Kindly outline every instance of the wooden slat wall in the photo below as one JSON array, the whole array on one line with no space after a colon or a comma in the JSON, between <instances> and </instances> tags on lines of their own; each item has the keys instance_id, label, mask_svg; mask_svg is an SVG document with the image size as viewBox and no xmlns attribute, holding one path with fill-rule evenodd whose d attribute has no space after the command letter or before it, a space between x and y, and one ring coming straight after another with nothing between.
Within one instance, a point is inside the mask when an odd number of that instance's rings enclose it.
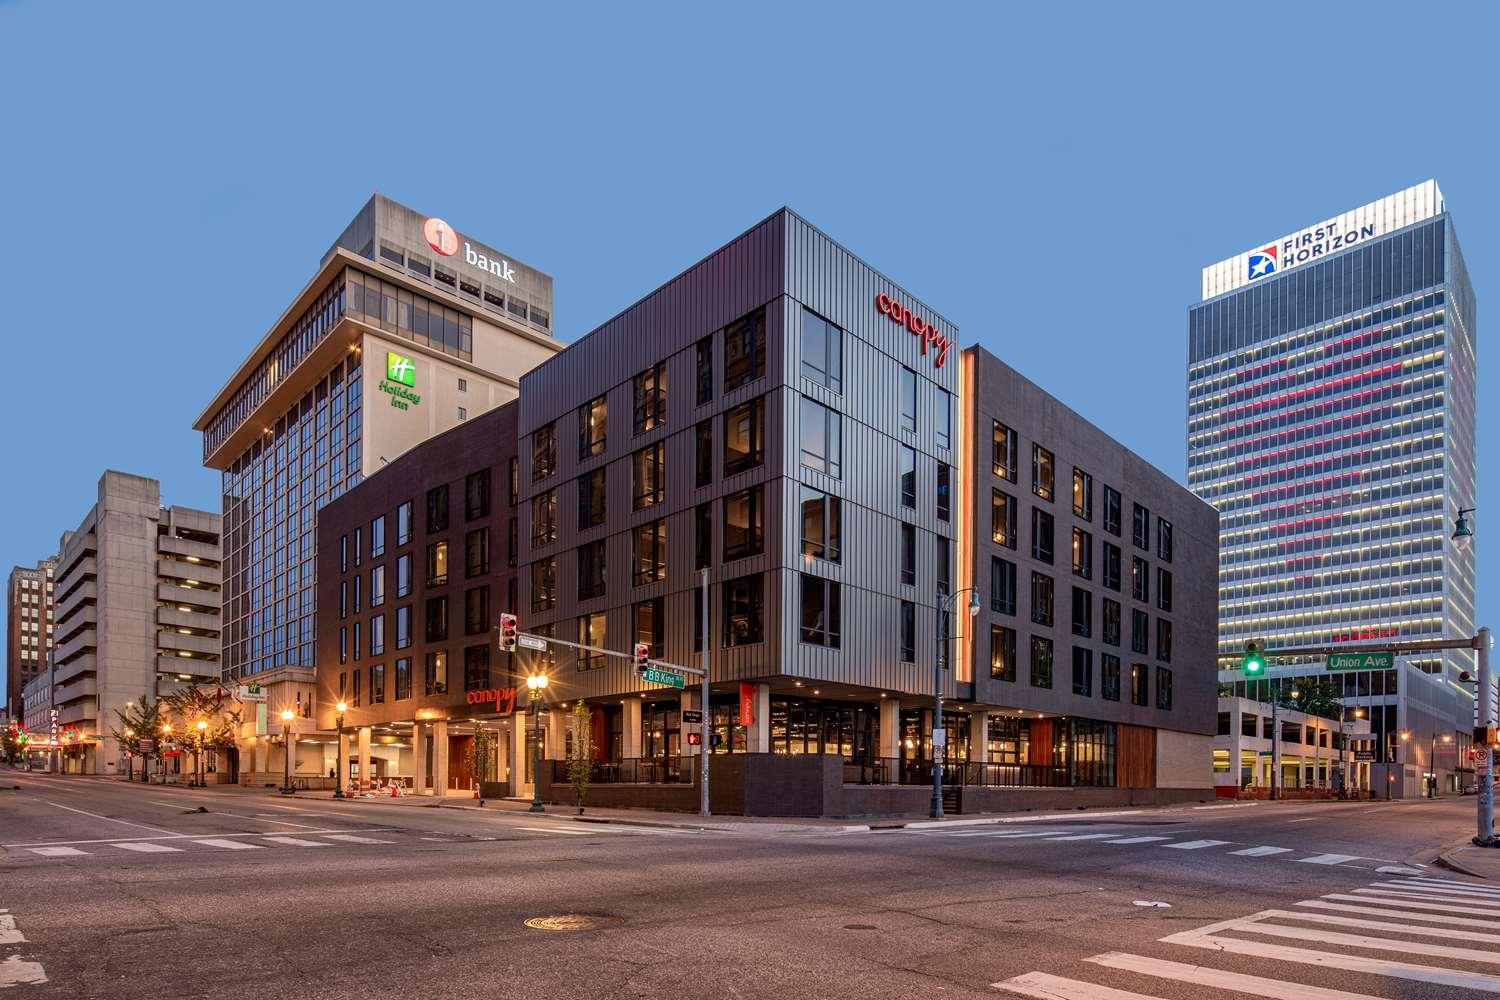
<instances>
[{"instance_id":1,"label":"wooden slat wall","mask_svg":"<svg viewBox=\"0 0 1500 1000\"><path fill-rule=\"evenodd\" d=\"M1054 761L1053 747L1054 729L1054 719L1037 719L1030 722L1029 763L1036 766L1051 766Z\"/></svg>"},{"instance_id":2,"label":"wooden slat wall","mask_svg":"<svg viewBox=\"0 0 1500 1000\"><path fill-rule=\"evenodd\" d=\"M1149 727L1121 724L1118 727L1117 761L1117 786L1124 788L1150 788L1156 785L1156 729Z\"/></svg>"}]
</instances>

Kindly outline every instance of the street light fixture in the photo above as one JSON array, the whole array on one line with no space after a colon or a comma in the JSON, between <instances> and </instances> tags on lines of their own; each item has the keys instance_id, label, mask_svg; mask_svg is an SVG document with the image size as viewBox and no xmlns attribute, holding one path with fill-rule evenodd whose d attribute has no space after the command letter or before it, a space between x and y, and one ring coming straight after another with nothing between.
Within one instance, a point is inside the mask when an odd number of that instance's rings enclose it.
<instances>
[{"instance_id":1,"label":"street light fixture","mask_svg":"<svg viewBox=\"0 0 1500 1000\"><path fill-rule=\"evenodd\" d=\"M204 776L203 756L205 748L205 735L208 724L204 719L200 719L194 724L198 734L198 751L196 757L197 787L206 787L206 782Z\"/></svg>"},{"instance_id":2,"label":"street light fixture","mask_svg":"<svg viewBox=\"0 0 1500 1000\"><path fill-rule=\"evenodd\" d=\"M531 710L534 718L533 775L533 796L529 811L535 813L542 813L544 809L540 796L540 773L542 765L541 705L544 691L548 685L548 676L544 673L535 673L527 676L527 686L529 690Z\"/></svg>"},{"instance_id":3,"label":"street light fixture","mask_svg":"<svg viewBox=\"0 0 1500 1000\"><path fill-rule=\"evenodd\" d=\"M942 773L946 744L946 730L943 723L942 700L944 658L942 654L945 644L950 637L943 634L943 625L946 612L955 607L958 597L965 592L970 593L969 615L972 620L980 610L978 588L970 587L960 589L949 595L939 594L935 613L934 690L934 702L932 727L932 754L933 794L930 812L931 818L940 820L944 818L942 798Z\"/></svg>"},{"instance_id":4,"label":"street light fixture","mask_svg":"<svg viewBox=\"0 0 1500 1000\"><path fill-rule=\"evenodd\" d=\"M1456 518L1454 531L1450 539L1457 543L1465 543L1472 538L1474 533L1467 515L1475 512L1476 508L1472 507L1466 508L1460 507Z\"/></svg>"},{"instance_id":5,"label":"street light fixture","mask_svg":"<svg viewBox=\"0 0 1500 1000\"><path fill-rule=\"evenodd\" d=\"M343 788L345 779L342 752L344 717L348 705L342 700L336 704L336 722L337 734L336 750L337 770L336 781L333 798L340 799L345 797Z\"/></svg>"},{"instance_id":6,"label":"street light fixture","mask_svg":"<svg viewBox=\"0 0 1500 1000\"><path fill-rule=\"evenodd\" d=\"M291 756L293 752L293 745L291 741L291 724L295 714L291 709L284 709L280 714L284 727L284 782L280 793L284 795L290 795L295 793L290 781L291 763Z\"/></svg>"}]
</instances>

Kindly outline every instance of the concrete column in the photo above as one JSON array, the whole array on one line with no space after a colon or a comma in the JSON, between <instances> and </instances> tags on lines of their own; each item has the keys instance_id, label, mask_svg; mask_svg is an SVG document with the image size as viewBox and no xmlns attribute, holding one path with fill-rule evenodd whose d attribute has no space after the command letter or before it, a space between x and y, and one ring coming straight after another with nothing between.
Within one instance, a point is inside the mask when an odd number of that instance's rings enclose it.
<instances>
[{"instance_id":1,"label":"concrete column","mask_svg":"<svg viewBox=\"0 0 1500 1000\"><path fill-rule=\"evenodd\" d=\"M548 709L544 718L544 759L549 760L564 759L566 754L566 730L568 723L568 712L554 706Z\"/></svg>"},{"instance_id":2,"label":"concrete column","mask_svg":"<svg viewBox=\"0 0 1500 1000\"><path fill-rule=\"evenodd\" d=\"M527 718L524 713L518 712L510 719L510 730L508 736L508 755L511 765L508 787L509 796L518 797L523 795L526 787L525 777L526 771L525 755L526 751L525 731Z\"/></svg>"},{"instance_id":3,"label":"concrete column","mask_svg":"<svg viewBox=\"0 0 1500 1000\"><path fill-rule=\"evenodd\" d=\"M263 774L269 770L269 746L267 737L257 737L253 750L253 771Z\"/></svg>"},{"instance_id":4,"label":"concrete column","mask_svg":"<svg viewBox=\"0 0 1500 1000\"><path fill-rule=\"evenodd\" d=\"M430 742L430 737L426 726L421 722L416 722L413 727L412 751L413 755L413 794L420 795L425 794L428 786L427 755L427 748Z\"/></svg>"},{"instance_id":5,"label":"concrete column","mask_svg":"<svg viewBox=\"0 0 1500 1000\"><path fill-rule=\"evenodd\" d=\"M770 753L769 723L770 707L770 688L768 684L754 684L753 706L754 724L747 729L747 753Z\"/></svg>"},{"instance_id":6,"label":"concrete column","mask_svg":"<svg viewBox=\"0 0 1500 1000\"><path fill-rule=\"evenodd\" d=\"M688 725L685 721L681 727L682 732L680 752L684 755L691 756L696 756L704 749L700 746L689 745L688 738L688 732L701 733L701 726L697 724ZM698 710L701 699L701 694L699 690L690 688L682 692L680 696L680 707L683 712Z\"/></svg>"},{"instance_id":7,"label":"concrete column","mask_svg":"<svg viewBox=\"0 0 1500 1000\"><path fill-rule=\"evenodd\" d=\"M987 733L988 729L989 713L985 711L975 711L970 713L970 761L976 763L988 763Z\"/></svg>"},{"instance_id":8,"label":"concrete column","mask_svg":"<svg viewBox=\"0 0 1500 1000\"><path fill-rule=\"evenodd\" d=\"M882 699L879 706L879 756L883 758L897 758L901 757L900 740L900 700L895 698Z\"/></svg>"},{"instance_id":9,"label":"concrete column","mask_svg":"<svg viewBox=\"0 0 1500 1000\"><path fill-rule=\"evenodd\" d=\"M622 708L622 757L626 759L640 758L641 754L641 741L642 707L639 698L627 698Z\"/></svg>"},{"instance_id":10,"label":"concrete column","mask_svg":"<svg viewBox=\"0 0 1500 1000\"><path fill-rule=\"evenodd\" d=\"M449 788L448 770L449 766L449 743L448 724L446 720L439 720L433 723L432 736L434 742L432 783L434 796L447 796Z\"/></svg>"},{"instance_id":11,"label":"concrete column","mask_svg":"<svg viewBox=\"0 0 1500 1000\"><path fill-rule=\"evenodd\" d=\"M358 727L357 738L359 769L359 779L357 791L361 793L368 791L371 786L369 771L370 766L371 727Z\"/></svg>"},{"instance_id":12,"label":"concrete column","mask_svg":"<svg viewBox=\"0 0 1500 1000\"><path fill-rule=\"evenodd\" d=\"M343 770L337 777L338 787L343 788L346 792L350 790L348 783L348 766L351 759L350 733L346 730L338 735L338 757L342 762L341 766Z\"/></svg>"}]
</instances>

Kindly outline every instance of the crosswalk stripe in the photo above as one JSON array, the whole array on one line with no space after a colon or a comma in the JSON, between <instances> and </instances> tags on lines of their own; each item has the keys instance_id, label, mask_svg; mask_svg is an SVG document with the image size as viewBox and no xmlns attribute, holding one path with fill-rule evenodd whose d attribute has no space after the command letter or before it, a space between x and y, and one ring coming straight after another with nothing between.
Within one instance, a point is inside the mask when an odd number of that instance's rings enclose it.
<instances>
[{"instance_id":1,"label":"crosswalk stripe","mask_svg":"<svg viewBox=\"0 0 1500 1000\"><path fill-rule=\"evenodd\" d=\"M1500 896L1500 888L1496 888L1451 880L1427 877L1404 880L1409 884L1416 884L1431 885L1437 887L1443 887L1462 888L1485 894Z\"/></svg>"},{"instance_id":2,"label":"crosswalk stripe","mask_svg":"<svg viewBox=\"0 0 1500 1000\"><path fill-rule=\"evenodd\" d=\"M575 835L580 836L589 835L589 831L525 826L517 826L515 829L528 831L566 835Z\"/></svg>"},{"instance_id":3,"label":"crosswalk stripe","mask_svg":"<svg viewBox=\"0 0 1500 1000\"><path fill-rule=\"evenodd\" d=\"M27 848L30 852L41 856L48 857L82 856L90 853L71 847L41 847Z\"/></svg>"},{"instance_id":4,"label":"crosswalk stripe","mask_svg":"<svg viewBox=\"0 0 1500 1000\"><path fill-rule=\"evenodd\" d=\"M359 844L390 844L394 843L393 841L349 834L325 834L326 839Z\"/></svg>"},{"instance_id":5,"label":"crosswalk stripe","mask_svg":"<svg viewBox=\"0 0 1500 1000\"><path fill-rule=\"evenodd\" d=\"M1017 839L1043 837L1051 836L1067 832L1058 830L1040 831L1022 831L1003 830L999 831L967 831L948 834L953 837L979 837Z\"/></svg>"},{"instance_id":6,"label":"crosswalk stripe","mask_svg":"<svg viewBox=\"0 0 1500 1000\"><path fill-rule=\"evenodd\" d=\"M1164 844L1163 847L1167 848L1183 850L1195 850L1220 846L1230 843L1225 841L1217 840L1194 840L1181 842Z\"/></svg>"},{"instance_id":7,"label":"crosswalk stripe","mask_svg":"<svg viewBox=\"0 0 1500 1000\"><path fill-rule=\"evenodd\" d=\"M1051 837L1047 839L1056 842L1063 841L1082 841L1102 839L1113 837L1115 834L1097 833L1092 833L1088 834L1079 834Z\"/></svg>"},{"instance_id":8,"label":"crosswalk stripe","mask_svg":"<svg viewBox=\"0 0 1500 1000\"><path fill-rule=\"evenodd\" d=\"M1486 926L1498 926L1479 921L1475 917L1413 912L1409 910L1388 910L1370 906L1362 906L1316 900L1304 900L1293 904L1303 907L1390 917L1400 917L1411 920L1419 920L1465 927Z\"/></svg>"},{"instance_id":9,"label":"crosswalk stripe","mask_svg":"<svg viewBox=\"0 0 1500 1000\"><path fill-rule=\"evenodd\" d=\"M1334 865L1343 864L1350 861L1361 860L1360 856L1352 856L1340 854L1328 853L1315 855L1310 857L1297 859L1298 863L1303 863L1321 865Z\"/></svg>"},{"instance_id":10,"label":"crosswalk stripe","mask_svg":"<svg viewBox=\"0 0 1500 1000\"><path fill-rule=\"evenodd\" d=\"M1127 845L1164 841L1170 838L1163 836L1135 836L1109 840L1106 842L1112 844Z\"/></svg>"},{"instance_id":11,"label":"crosswalk stripe","mask_svg":"<svg viewBox=\"0 0 1500 1000\"><path fill-rule=\"evenodd\" d=\"M1387 930L1413 935L1440 936L1446 939L1462 940L1500 944L1500 934L1489 934L1471 930L1457 930L1447 927L1425 927L1404 923L1396 923L1326 914L1298 912L1283 910L1266 911L1269 916L1295 919L1308 922L1375 930Z\"/></svg>"},{"instance_id":12,"label":"crosswalk stripe","mask_svg":"<svg viewBox=\"0 0 1500 1000\"><path fill-rule=\"evenodd\" d=\"M209 838L195 840L194 843L211 847L233 850L256 850L263 849L261 845L251 844L236 840L226 839Z\"/></svg>"},{"instance_id":13,"label":"crosswalk stripe","mask_svg":"<svg viewBox=\"0 0 1500 1000\"><path fill-rule=\"evenodd\" d=\"M287 846L302 847L324 847L332 845L318 841L314 841L288 836L266 836L262 839L275 843Z\"/></svg>"},{"instance_id":14,"label":"crosswalk stripe","mask_svg":"<svg viewBox=\"0 0 1500 1000\"><path fill-rule=\"evenodd\" d=\"M181 848L145 841L139 842L123 842L112 844L111 846L130 851L142 853L176 853L181 852Z\"/></svg>"},{"instance_id":15,"label":"crosswalk stripe","mask_svg":"<svg viewBox=\"0 0 1500 1000\"><path fill-rule=\"evenodd\" d=\"M1500 965L1500 952L1493 950L1478 950L1359 935L1266 923L1259 920L1258 914L1236 925L1233 929L1241 932L1263 934L1274 937L1290 938L1305 942L1313 941L1349 947L1399 952Z\"/></svg>"},{"instance_id":16,"label":"crosswalk stripe","mask_svg":"<svg viewBox=\"0 0 1500 1000\"><path fill-rule=\"evenodd\" d=\"M1006 981L992 984L993 988L1043 1000L1161 1000L1161 998L1039 972L1031 972Z\"/></svg>"},{"instance_id":17,"label":"crosswalk stripe","mask_svg":"<svg viewBox=\"0 0 1500 1000\"><path fill-rule=\"evenodd\" d=\"M1398 884L1405 888L1412 888L1490 898L1500 900L1500 892L1486 887L1419 879L1410 879L1397 883L1379 883L1383 884Z\"/></svg>"},{"instance_id":18,"label":"crosswalk stripe","mask_svg":"<svg viewBox=\"0 0 1500 1000\"><path fill-rule=\"evenodd\" d=\"M1415 909L1436 912L1466 914L1477 917L1484 916L1500 919L1500 914L1463 905L1435 902L1426 897L1383 896L1333 893L1320 898L1408 909Z\"/></svg>"},{"instance_id":19,"label":"crosswalk stripe","mask_svg":"<svg viewBox=\"0 0 1500 1000\"><path fill-rule=\"evenodd\" d=\"M1225 953L1273 959L1361 973L1386 976L1482 991L1500 992L1500 977L1400 961L1335 953L1191 932L1184 932L1161 938L1162 943L1179 944Z\"/></svg>"},{"instance_id":20,"label":"crosswalk stripe","mask_svg":"<svg viewBox=\"0 0 1500 1000\"><path fill-rule=\"evenodd\" d=\"M1500 902L1491 902L1482 898L1458 894L1452 894L1416 889L1404 890L1382 889L1362 889L1353 890L1358 894L1397 899L1413 899L1455 904L1461 904L1486 911L1500 911Z\"/></svg>"},{"instance_id":21,"label":"crosswalk stripe","mask_svg":"<svg viewBox=\"0 0 1500 1000\"><path fill-rule=\"evenodd\" d=\"M1090 957L1088 962L1111 968L1169 979L1174 981L1278 1000L1379 1000L1369 995L1272 979L1176 962L1116 952Z\"/></svg>"},{"instance_id":22,"label":"crosswalk stripe","mask_svg":"<svg viewBox=\"0 0 1500 1000\"><path fill-rule=\"evenodd\" d=\"M1258 846L1251 848L1229 852L1233 855L1255 857L1261 857L1285 853L1289 853L1291 849L1268 846Z\"/></svg>"},{"instance_id":23,"label":"crosswalk stripe","mask_svg":"<svg viewBox=\"0 0 1500 1000\"><path fill-rule=\"evenodd\" d=\"M438 843L450 843L452 842L449 838L433 837L421 837L420 839L424 841Z\"/></svg>"}]
</instances>

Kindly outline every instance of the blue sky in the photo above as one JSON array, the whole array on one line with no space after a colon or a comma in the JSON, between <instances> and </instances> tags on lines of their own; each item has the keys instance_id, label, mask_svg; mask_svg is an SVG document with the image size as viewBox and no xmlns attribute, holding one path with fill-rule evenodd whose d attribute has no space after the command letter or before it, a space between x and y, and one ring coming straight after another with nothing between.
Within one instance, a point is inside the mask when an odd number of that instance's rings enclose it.
<instances>
[{"instance_id":1,"label":"blue sky","mask_svg":"<svg viewBox=\"0 0 1500 1000\"><path fill-rule=\"evenodd\" d=\"M217 476L201 468L192 420L311 274L321 253L374 189L432 214L556 276L556 332L572 340L782 204L788 204L960 325L963 343L980 342L1172 475L1183 477L1185 320L1203 265L1432 176L1452 208L1480 303L1481 391L1487 305L1500 301L1492 42L1500 25L1488 4L751 4L739 5L71 4L0 0L0 219L0 290L8 349L11 487L0 494L0 565L34 562L80 519L106 466L160 477L167 502L218 508ZM1480 619L1500 626L1500 599L1482 546ZM1480 453L1494 446L1495 404L1480 402ZM1481 458L1480 506L1496 504L1496 467Z\"/></svg>"}]
</instances>

